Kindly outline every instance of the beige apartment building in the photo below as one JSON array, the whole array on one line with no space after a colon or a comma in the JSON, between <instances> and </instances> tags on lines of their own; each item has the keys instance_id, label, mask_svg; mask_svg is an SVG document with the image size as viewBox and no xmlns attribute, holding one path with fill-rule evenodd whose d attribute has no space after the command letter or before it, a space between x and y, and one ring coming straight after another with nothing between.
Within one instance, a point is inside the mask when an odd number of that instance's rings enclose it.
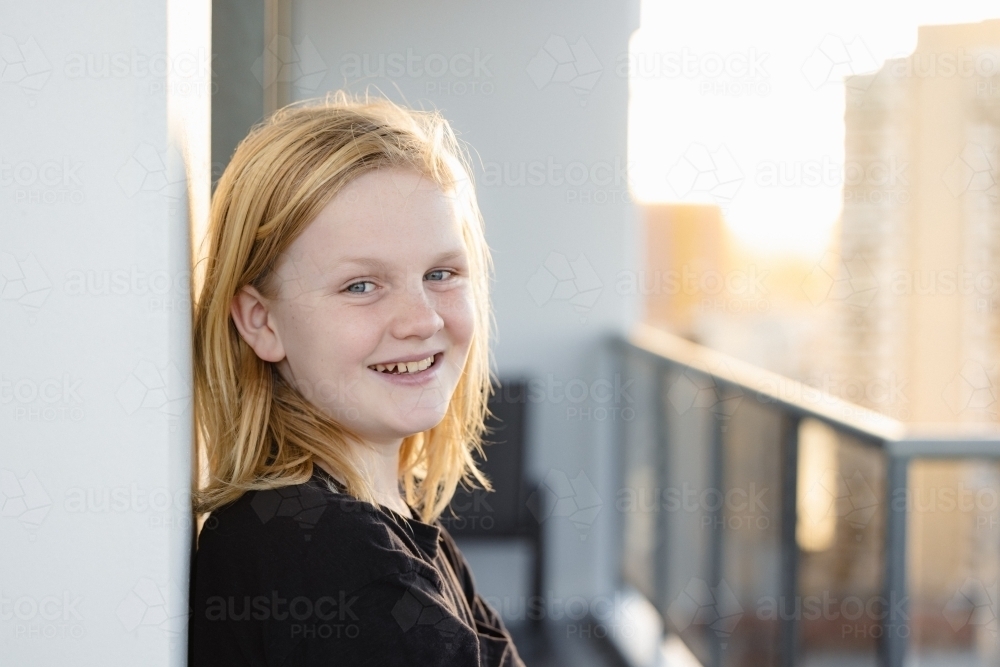
<instances>
[{"instance_id":1,"label":"beige apartment building","mask_svg":"<svg viewBox=\"0 0 1000 667\"><path fill-rule=\"evenodd\" d=\"M915 52L906 58L888 60L877 73L847 79L845 180L836 297L840 304L837 380L865 388L855 399L922 429L974 428L1000 422L1000 160L1000 20L974 24L920 27ZM916 650L968 643L996 657L996 619L962 623L948 614L957 596L986 591L982 604L996 607L998 539L996 496L1000 475L995 464L941 462L911 465L909 539L912 642Z\"/></svg>"},{"instance_id":2,"label":"beige apartment building","mask_svg":"<svg viewBox=\"0 0 1000 667\"><path fill-rule=\"evenodd\" d=\"M1000 144L1000 20L975 24L920 27L916 51L908 58L889 60L877 74L851 77L847 80L845 180L840 254L842 283L837 297L843 300L841 367L846 378L898 387L893 393L869 391L860 401L915 423L996 422L1000 357L1000 197L998 151Z\"/></svg>"}]
</instances>

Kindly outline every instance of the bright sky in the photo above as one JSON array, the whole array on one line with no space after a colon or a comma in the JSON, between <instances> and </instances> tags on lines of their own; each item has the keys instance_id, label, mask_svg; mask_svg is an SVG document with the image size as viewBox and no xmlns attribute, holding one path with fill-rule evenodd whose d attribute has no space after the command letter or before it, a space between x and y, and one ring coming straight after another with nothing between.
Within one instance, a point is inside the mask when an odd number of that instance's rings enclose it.
<instances>
[{"instance_id":1,"label":"bright sky","mask_svg":"<svg viewBox=\"0 0 1000 667\"><path fill-rule=\"evenodd\" d=\"M720 203L733 233L750 247L767 252L791 252L813 258L822 254L841 209L845 96L842 74L875 72L887 58L907 56L915 49L918 25L968 23L1000 17L1000 5L994 0L903 1L849 0L822 3L781 2L642 0L641 29L633 36L629 141L629 159L634 193L639 201L696 201ZM782 167L786 174L801 173L804 183L792 187L771 185L766 177Z\"/></svg>"}]
</instances>

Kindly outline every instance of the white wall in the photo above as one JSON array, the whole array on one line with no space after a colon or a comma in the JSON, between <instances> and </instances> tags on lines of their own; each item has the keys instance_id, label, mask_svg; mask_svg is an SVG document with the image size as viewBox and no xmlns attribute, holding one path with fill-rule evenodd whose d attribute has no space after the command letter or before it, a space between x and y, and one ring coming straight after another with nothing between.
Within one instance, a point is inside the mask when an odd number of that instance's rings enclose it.
<instances>
[{"instance_id":1,"label":"white wall","mask_svg":"<svg viewBox=\"0 0 1000 667\"><path fill-rule=\"evenodd\" d=\"M603 335L626 332L639 305L615 293L616 274L636 268L638 257L635 216L625 181L628 81L618 65L638 24L638 2L407 2L383 0L362 3L297 0L293 3L292 40L296 60L285 70L297 100L345 87L356 92L366 87L412 105L439 108L479 155L478 190L497 270L494 297L499 336L494 349L501 377L520 375L544 382L531 404L532 471L564 498L545 524L550 546L549 587L555 596L604 594L610 587L614 510L612 457L607 436L615 411L629 406L627 394L604 396L614 377L598 354ZM564 397L566 383L572 384L576 403ZM515 180L522 165L527 169L523 185ZM583 413L587 407L607 409L599 415ZM504 165L511 179L504 182Z\"/></svg>"},{"instance_id":2,"label":"white wall","mask_svg":"<svg viewBox=\"0 0 1000 667\"><path fill-rule=\"evenodd\" d=\"M119 0L105 3L5 3L0 11L0 107L5 111L0 136L0 545L0 663L26 665L177 665L184 664L190 522L188 499L191 442L189 273L189 205L203 223L208 192L209 6L198 2L139 2ZM185 186L186 172L196 186Z\"/></svg>"}]
</instances>

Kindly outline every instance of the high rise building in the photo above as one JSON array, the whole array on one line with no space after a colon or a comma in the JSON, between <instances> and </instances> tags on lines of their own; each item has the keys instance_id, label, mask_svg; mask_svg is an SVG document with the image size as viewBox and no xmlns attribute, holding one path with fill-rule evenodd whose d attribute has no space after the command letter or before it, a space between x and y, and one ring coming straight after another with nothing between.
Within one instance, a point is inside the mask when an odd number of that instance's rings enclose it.
<instances>
[{"instance_id":1,"label":"high rise building","mask_svg":"<svg viewBox=\"0 0 1000 667\"><path fill-rule=\"evenodd\" d=\"M842 300L844 317L840 337L843 380L861 387L852 399L912 423L997 422L997 388L1000 384L1000 164L1000 19L975 24L920 27L916 51L907 58L888 60L878 73L847 78L846 137L843 210L837 283L831 295Z\"/></svg>"}]
</instances>

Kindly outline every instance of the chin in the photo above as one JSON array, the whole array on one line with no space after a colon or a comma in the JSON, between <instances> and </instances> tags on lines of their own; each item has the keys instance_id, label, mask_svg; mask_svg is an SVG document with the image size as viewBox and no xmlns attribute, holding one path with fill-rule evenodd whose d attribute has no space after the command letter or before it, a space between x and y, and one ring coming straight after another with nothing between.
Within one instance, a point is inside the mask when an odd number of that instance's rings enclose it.
<instances>
[{"instance_id":1,"label":"chin","mask_svg":"<svg viewBox=\"0 0 1000 667\"><path fill-rule=\"evenodd\" d=\"M388 420L401 424L420 426L417 431L434 427L443 420L453 397L454 387L447 387L443 383L416 391L412 388L399 388L390 393L390 413L385 412L388 406L383 403L379 407Z\"/></svg>"},{"instance_id":2,"label":"chin","mask_svg":"<svg viewBox=\"0 0 1000 667\"><path fill-rule=\"evenodd\" d=\"M401 437L405 437L427 431L437 426L443 421L445 414L441 414L419 419L410 419L406 420L406 426L401 430L406 433Z\"/></svg>"}]
</instances>

